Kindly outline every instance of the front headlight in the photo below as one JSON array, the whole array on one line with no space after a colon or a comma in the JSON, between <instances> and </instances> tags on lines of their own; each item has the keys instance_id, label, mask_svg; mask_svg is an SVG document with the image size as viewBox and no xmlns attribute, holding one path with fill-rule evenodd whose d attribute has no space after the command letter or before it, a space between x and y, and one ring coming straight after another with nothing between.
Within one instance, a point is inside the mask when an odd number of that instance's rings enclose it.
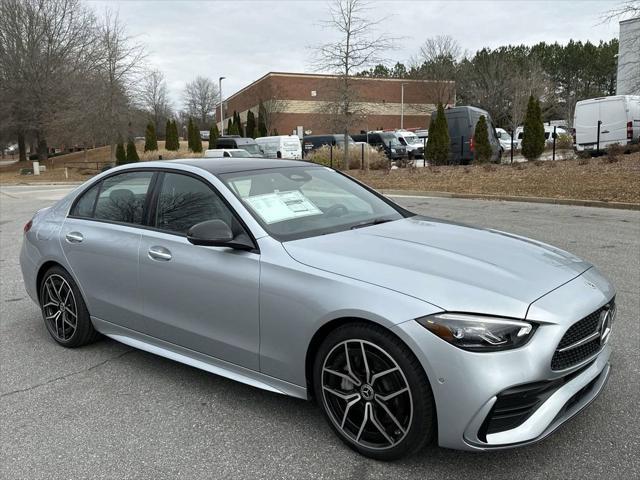
<instances>
[{"instance_id":1,"label":"front headlight","mask_svg":"<svg viewBox=\"0 0 640 480\"><path fill-rule=\"evenodd\" d=\"M533 324L524 321L465 314L451 313L442 313L416 319L420 324L442 339L461 349L478 352L504 350L516 348L525 344L531 337L535 329Z\"/></svg>"},{"instance_id":2,"label":"front headlight","mask_svg":"<svg viewBox=\"0 0 640 480\"><path fill-rule=\"evenodd\" d=\"M396 153L396 149L392 148L389 150L393 153Z\"/></svg>"}]
</instances>

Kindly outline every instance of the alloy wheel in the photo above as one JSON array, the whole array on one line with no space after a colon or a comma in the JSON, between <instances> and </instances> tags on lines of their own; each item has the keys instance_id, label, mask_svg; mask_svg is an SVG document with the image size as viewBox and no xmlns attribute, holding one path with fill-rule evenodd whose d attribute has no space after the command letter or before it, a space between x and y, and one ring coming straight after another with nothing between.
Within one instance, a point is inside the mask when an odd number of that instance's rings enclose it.
<instances>
[{"instance_id":1,"label":"alloy wheel","mask_svg":"<svg viewBox=\"0 0 640 480\"><path fill-rule=\"evenodd\" d=\"M406 377L397 363L388 353L378 346L368 341L359 339L349 339L336 344L326 357L322 367L322 377L321 381L323 401L332 423L351 441L369 449L384 450L394 447L406 437L412 421L413 411L412 395Z\"/></svg>"},{"instance_id":2,"label":"alloy wheel","mask_svg":"<svg viewBox=\"0 0 640 480\"><path fill-rule=\"evenodd\" d=\"M77 327L78 314L76 301L71 285L61 276L56 274L52 274L45 279L42 297L42 304L45 320L49 327L50 332L60 341L66 342L73 336L76 331Z\"/></svg>"}]
</instances>

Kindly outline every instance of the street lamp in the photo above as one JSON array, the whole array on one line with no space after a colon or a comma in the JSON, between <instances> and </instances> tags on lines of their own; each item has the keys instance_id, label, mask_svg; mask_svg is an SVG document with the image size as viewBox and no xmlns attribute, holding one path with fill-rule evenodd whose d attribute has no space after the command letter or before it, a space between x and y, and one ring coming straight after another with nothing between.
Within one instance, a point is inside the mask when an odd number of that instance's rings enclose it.
<instances>
[{"instance_id":1,"label":"street lamp","mask_svg":"<svg viewBox=\"0 0 640 480\"><path fill-rule=\"evenodd\" d=\"M221 124L221 136L225 135L224 134L224 115L223 106L222 85L222 80L226 78L221 76L220 78L219 76L219 86L220 104Z\"/></svg>"},{"instance_id":2,"label":"street lamp","mask_svg":"<svg viewBox=\"0 0 640 480\"><path fill-rule=\"evenodd\" d=\"M405 83L401 83L401 122L400 129L403 129L404 111L404 89Z\"/></svg>"}]
</instances>

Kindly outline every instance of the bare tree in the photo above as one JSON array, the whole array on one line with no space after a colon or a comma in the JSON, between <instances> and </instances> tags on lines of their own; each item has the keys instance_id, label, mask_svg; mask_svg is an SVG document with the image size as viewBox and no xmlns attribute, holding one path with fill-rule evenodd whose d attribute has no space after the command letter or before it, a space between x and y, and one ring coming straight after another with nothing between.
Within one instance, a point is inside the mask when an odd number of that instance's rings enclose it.
<instances>
[{"instance_id":1,"label":"bare tree","mask_svg":"<svg viewBox=\"0 0 640 480\"><path fill-rule=\"evenodd\" d=\"M111 146L111 159L115 161L115 153L116 145L125 132L128 124L128 112L139 80L144 70L144 61L146 54L143 46L132 37L127 35L124 24L120 21L118 15L107 10L102 24L99 29L99 41L101 52L101 61L99 67L99 77L102 83L101 91L97 93L105 128L106 140Z\"/></svg>"},{"instance_id":2,"label":"bare tree","mask_svg":"<svg viewBox=\"0 0 640 480\"><path fill-rule=\"evenodd\" d=\"M219 92L214 82L206 77L198 76L193 81L188 83L185 87L184 96L184 107L188 115L198 119L201 127L205 127L210 121L214 113L215 108L219 101Z\"/></svg>"},{"instance_id":3,"label":"bare tree","mask_svg":"<svg viewBox=\"0 0 640 480\"><path fill-rule=\"evenodd\" d=\"M163 73L158 70L151 70L142 83L139 94L139 101L140 105L150 116L155 126L156 132L158 132L163 123L170 114L171 110L168 98L167 88Z\"/></svg>"},{"instance_id":4,"label":"bare tree","mask_svg":"<svg viewBox=\"0 0 640 480\"><path fill-rule=\"evenodd\" d=\"M415 73L412 77L434 81L433 90L437 102L446 105L455 103L455 89L451 83L457 79L457 65L462 55L462 50L457 41L450 36L446 35L439 35L439 36L428 38L421 47L417 58L412 59L411 64L411 71Z\"/></svg>"},{"instance_id":5,"label":"bare tree","mask_svg":"<svg viewBox=\"0 0 640 480\"><path fill-rule=\"evenodd\" d=\"M333 116L337 128L347 136L351 127L367 113L362 104L358 102L357 94L352 77L361 70L386 61L381 54L394 47L396 39L385 34L375 33L384 19L373 20L367 19L368 4L362 0L334 0L329 9L330 19L322 23L325 27L336 31L340 37L337 41L325 43L318 48L314 64L315 70L335 73L339 76L335 86L334 99L322 108ZM344 141L345 158L348 158L349 142Z\"/></svg>"},{"instance_id":6,"label":"bare tree","mask_svg":"<svg viewBox=\"0 0 640 480\"><path fill-rule=\"evenodd\" d=\"M47 138L54 124L71 112L78 84L94 72L99 57L95 42L96 20L92 13L78 0L0 0L0 16L2 23L0 30L0 102L3 106L0 128L13 132L18 140L21 161L26 159L26 142L30 137L37 144L40 160L46 160L48 149Z\"/></svg>"}]
</instances>

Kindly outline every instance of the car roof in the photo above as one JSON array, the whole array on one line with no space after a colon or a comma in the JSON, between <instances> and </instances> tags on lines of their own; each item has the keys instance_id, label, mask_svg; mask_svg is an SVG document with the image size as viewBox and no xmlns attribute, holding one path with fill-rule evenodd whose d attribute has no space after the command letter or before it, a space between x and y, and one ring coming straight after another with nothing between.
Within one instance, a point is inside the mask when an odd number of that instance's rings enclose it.
<instances>
[{"instance_id":1,"label":"car roof","mask_svg":"<svg viewBox=\"0 0 640 480\"><path fill-rule=\"evenodd\" d=\"M236 158L225 157L221 158L206 158L184 159L175 160L165 163L174 163L192 166L203 169L215 175L227 173L246 171L278 168L291 167L304 167L321 166L310 162L289 160L272 159L250 158Z\"/></svg>"}]
</instances>

